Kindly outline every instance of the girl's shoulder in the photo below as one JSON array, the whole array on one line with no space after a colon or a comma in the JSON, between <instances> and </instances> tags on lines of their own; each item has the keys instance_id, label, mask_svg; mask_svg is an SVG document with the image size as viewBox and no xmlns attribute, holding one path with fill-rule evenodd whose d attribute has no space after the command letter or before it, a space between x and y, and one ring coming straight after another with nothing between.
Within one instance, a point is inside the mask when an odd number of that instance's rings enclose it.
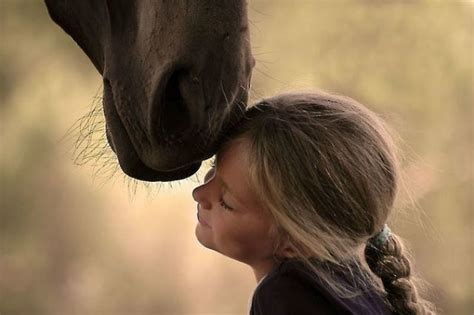
<instances>
[{"instance_id":1,"label":"girl's shoulder","mask_svg":"<svg viewBox=\"0 0 474 315\"><path fill-rule=\"evenodd\" d=\"M341 298L333 292L316 276L306 268L302 262L294 260L285 260L279 264L260 282L253 295L250 315L287 315L296 314L300 315L319 314L336 314L340 315L349 314L362 314L366 315L377 314L390 314L389 308L385 306L383 299L374 293L367 292L366 294L350 299Z\"/></svg>"}]
</instances>

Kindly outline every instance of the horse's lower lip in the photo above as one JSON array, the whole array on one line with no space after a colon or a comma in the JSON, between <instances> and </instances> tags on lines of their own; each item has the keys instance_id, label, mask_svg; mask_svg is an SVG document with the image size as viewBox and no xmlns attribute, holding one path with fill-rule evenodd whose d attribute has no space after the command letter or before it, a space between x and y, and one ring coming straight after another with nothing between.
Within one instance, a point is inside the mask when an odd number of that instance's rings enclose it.
<instances>
[{"instance_id":1,"label":"horse's lower lip","mask_svg":"<svg viewBox=\"0 0 474 315\"><path fill-rule=\"evenodd\" d=\"M201 165L201 162L196 162L183 167L169 171L158 171L148 167L143 164L139 171L137 168L138 172L132 175L128 175L141 180L150 181L161 181L161 182L178 180L186 178L192 175L197 172Z\"/></svg>"},{"instance_id":2,"label":"horse's lower lip","mask_svg":"<svg viewBox=\"0 0 474 315\"><path fill-rule=\"evenodd\" d=\"M129 151L134 157L130 168L128 164L122 165L119 158L119 163L124 173L131 177L139 180L152 182L159 181L163 182L168 181L173 181L186 178L197 172L201 165L202 161L194 161L183 166L167 170L158 170L145 164L140 158L132 146L132 151ZM107 133L107 139L112 150L118 156L117 148L115 146L108 132Z\"/></svg>"}]
</instances>

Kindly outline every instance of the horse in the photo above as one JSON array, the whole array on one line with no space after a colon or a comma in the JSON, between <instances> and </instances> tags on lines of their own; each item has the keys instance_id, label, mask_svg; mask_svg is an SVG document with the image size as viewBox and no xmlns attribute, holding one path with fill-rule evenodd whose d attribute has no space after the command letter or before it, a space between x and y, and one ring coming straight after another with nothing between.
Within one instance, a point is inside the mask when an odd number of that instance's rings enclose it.
<instances>
[{"instance_id":1,"label":"horse","mask_svg":"<svg viewBox=\"0 0 474 315\"><path fill-rule=\"evenodd\" d=\"M124 173L133 178L144 181L174 181L189 177L198 171L203 161L211 157L217 150L220 135L242 117L247 103L252 71L256 61L251 54L246 0L237 0L45 0L46 7L52 20L62 28L81 48L103 78L103 99L102 104L105 120L107 142L117 157L120 167Z\"/></svg>"}]
</instances>

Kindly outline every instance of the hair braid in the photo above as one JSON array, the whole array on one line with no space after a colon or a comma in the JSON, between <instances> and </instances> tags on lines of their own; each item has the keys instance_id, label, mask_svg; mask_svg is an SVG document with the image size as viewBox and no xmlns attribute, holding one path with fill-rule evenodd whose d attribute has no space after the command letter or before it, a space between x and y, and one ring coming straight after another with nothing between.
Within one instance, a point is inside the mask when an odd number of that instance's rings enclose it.
<instances>
[{"instance_id":1,"label":"hair braid","mask_svg":"<svg viewBox=\"0 0 474 315\"><path fill-rule=\"evenodd\" d=\"M387 298L393 308L394 314L407 315L430 314L434 314L424 300L420 298L414 284L411 279L411 264L409 260L405 255L402 241L395 234L390 234L384 243L380 243L374 242L374 239L369 239L365 248L365 257L369 267L382 281L385 290L387 294Z\"/></svg>"}]
</instances>

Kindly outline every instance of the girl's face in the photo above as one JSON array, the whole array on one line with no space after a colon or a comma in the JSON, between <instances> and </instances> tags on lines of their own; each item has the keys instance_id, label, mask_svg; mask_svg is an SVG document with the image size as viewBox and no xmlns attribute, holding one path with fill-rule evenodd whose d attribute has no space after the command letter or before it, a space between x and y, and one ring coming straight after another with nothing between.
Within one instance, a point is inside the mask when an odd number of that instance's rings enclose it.
<instances>
[{"instance_id":1,"label":"girl's face","mask_svg":"<svg viewBox=\"0 0 474 315\"><path fill-rule=\"evenodd\" d=\"M272 258L275 239L270 232L273 220L269 212L265 211L258 199L248 184L248 151L245 139L239 139L231 142L223 151L218 153L216 157L216 165L209 170L205 177L203 184L194 189L192 194L194 199L198 204L198 222L195 232L198 241L204 246L229 257L250 265L261 263Z\"/></svg>"}]
</instances>

